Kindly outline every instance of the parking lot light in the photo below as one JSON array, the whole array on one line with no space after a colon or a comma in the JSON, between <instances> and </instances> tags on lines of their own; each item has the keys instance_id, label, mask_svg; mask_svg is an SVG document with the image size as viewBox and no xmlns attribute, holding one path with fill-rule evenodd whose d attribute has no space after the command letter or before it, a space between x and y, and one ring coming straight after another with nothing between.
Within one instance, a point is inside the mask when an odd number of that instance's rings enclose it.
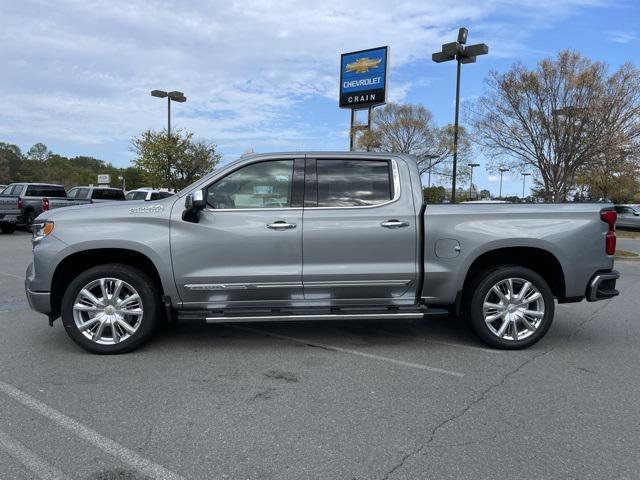
<instances>
[{"instance_id":1,"label":"parking lot light","mask_svg":"<svg viewBox=\"0 0 640 480\"><path fill-rule=\"evenodd\" d=\"M167 98L167 139L171 141L171 101L182 103L186 102L187 99L182 91L173 91L169 92L161 90L151 90L151 96L159 98ZM169 187L171 175L171 158L170 153L167 156L167 166L166 175L167 187Z\"/></svg>"},{"instance_id":2,"label":"parking lot light","mask_svg":"<svg viewBox=\"0 0 640 480\"><path fill-rule=\"evenodd\" d=\"M459 117L460 79L462 64L475 63L477 56L488 54L490 48L485 44L478 44L465 46L468 35L468 29L464 28L459 28L457 41L443 44L440 52L436 52L432 54L432 60L437 63L441 63L453 60L457 60L456 90L454 132L453 157L452 186L451 203L455 203L457 168Z\"/></svg>"}]
</instances>

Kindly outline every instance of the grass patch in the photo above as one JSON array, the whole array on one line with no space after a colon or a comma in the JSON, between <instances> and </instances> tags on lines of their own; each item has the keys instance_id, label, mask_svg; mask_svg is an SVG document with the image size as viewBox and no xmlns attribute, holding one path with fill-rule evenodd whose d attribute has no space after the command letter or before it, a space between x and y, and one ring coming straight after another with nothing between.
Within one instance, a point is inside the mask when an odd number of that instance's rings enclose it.
<instances>
[{"instance_id":1,"label":"grass patch","mask_svg":"<svg viewBox=\"0 0 640 480\"><path fill-rule=\"evenodd\" d=\"M622 250L616 250L615 257L630 258L640 258L640 255L634 252Z\"/></svg>"},{"instance_id":2,"label":"grass patch","mask_svg":"<svg viewBox=\"0 0 640 480\"><path fill-rule=\"evenodd\" d=\"M640 231L632 230L623 230L617 227L616 231L616 235L620 238L636 239L640 239Z\"/></svg>"}]
</instances>

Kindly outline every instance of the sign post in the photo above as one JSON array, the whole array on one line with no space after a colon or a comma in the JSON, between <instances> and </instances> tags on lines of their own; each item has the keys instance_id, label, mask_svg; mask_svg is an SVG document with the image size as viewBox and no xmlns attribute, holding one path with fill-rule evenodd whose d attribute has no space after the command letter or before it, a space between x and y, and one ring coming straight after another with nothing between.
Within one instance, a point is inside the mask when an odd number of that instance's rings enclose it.
<instances>
[{"instance_id":1,"label":"sign post","mask_svg":"<svg viewBox=\"0 0 640 480\"><path fill-rule=\"evenodd\" d=\"M340 108L351 108L350 141L350 151L355 150L355 131L359 129L371 129L372 111L374 106L386 103L388 51L388 46L341 54L340 87L340 95L339 104ZM368 109L368 120L366 125L355 125L356 110Z\"/></svg>"}]
</instances>

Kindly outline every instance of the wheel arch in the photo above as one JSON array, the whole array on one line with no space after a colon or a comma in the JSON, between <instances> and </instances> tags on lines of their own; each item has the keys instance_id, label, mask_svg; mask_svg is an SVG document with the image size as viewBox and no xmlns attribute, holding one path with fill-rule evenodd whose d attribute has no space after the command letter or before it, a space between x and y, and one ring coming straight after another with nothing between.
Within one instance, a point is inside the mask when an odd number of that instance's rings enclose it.
<instances>
[{"instance_id":1,"label":"wheel arch","mask_svg":"<svg viewBox=\"0 0 640 480\"><path fill-rule=\"evenodd\" d=\"M472 262L468 270L464 281L462 290L465 296L470 293L470 287L480 274L500 265L515 265L528 268L537 273L545 280L560 303L566 300L566 287L564 271L561 264L555 255L545 249L534 247L517 246L519 247L507 247L494 249L481 254Z\"/></svg>"},{"instance_id":2,"label":"wheel arch","mask_svg":"<svg viewBox=\"0 0 640 480\"><path fill-rule=\"evenodd\" d=\"M51 305L52 313L54 317L60 316L62 300L67 287L73 278L89 268L103 264L120 263L138 268L146 273L152 280L155 286L160 289L162 296L166 290L163 285L159 271L151 259L143 253L133 250L122 248L98 248L74 253L66 257L57 265L52 278L51 289Z\"/></svg>"}]
</instances>

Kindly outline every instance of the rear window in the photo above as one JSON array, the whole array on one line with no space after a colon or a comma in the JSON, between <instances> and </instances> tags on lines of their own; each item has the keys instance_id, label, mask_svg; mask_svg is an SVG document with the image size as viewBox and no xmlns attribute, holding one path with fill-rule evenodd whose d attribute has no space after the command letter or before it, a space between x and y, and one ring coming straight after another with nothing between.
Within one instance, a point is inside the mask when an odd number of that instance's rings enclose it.
<instances>
[{"instance_id":1,"label":"rear window","mask_svg":"<svg viewBox=\"0 0 640 480\"><path fill-rule=\"evenodd\" d=\"M109 200L125 200L124 194L121 190L115 189L94 189L92 195L92 199Z\"/></svg>"},{"instance_id":2,"label":"rear window","mask_svg":"<svg viewBox=\"0 0 640 480\"><path fill-rule=\"evenodd\" d=\"M145 200L146 198L147 192L141 191L131 191L133 192L128 192L125 197L126 200Z\"/></svg>"},{"instance_id":3,"label":"rear window","mask_svg":"<svg viewBox=\"0 0 640 480\"><path fill-rule=\"evenodd\" d=\"M329 160L319 159L317 163L318 207L338 207L371 206L383 203L393 198L390 162L385 160Z\"/></svg>"},{"instance_id":4,"label":"rear window","mask_svg":"<svg viewBox=\"0 0 640 480\"><path fill-rule=\"evenodd\" d=\"M63 186L57 186L35 185L29 185L26 192L26 196L42 197L61 198L67 198L66 192Z\"/></svg>"}]
</instances>

